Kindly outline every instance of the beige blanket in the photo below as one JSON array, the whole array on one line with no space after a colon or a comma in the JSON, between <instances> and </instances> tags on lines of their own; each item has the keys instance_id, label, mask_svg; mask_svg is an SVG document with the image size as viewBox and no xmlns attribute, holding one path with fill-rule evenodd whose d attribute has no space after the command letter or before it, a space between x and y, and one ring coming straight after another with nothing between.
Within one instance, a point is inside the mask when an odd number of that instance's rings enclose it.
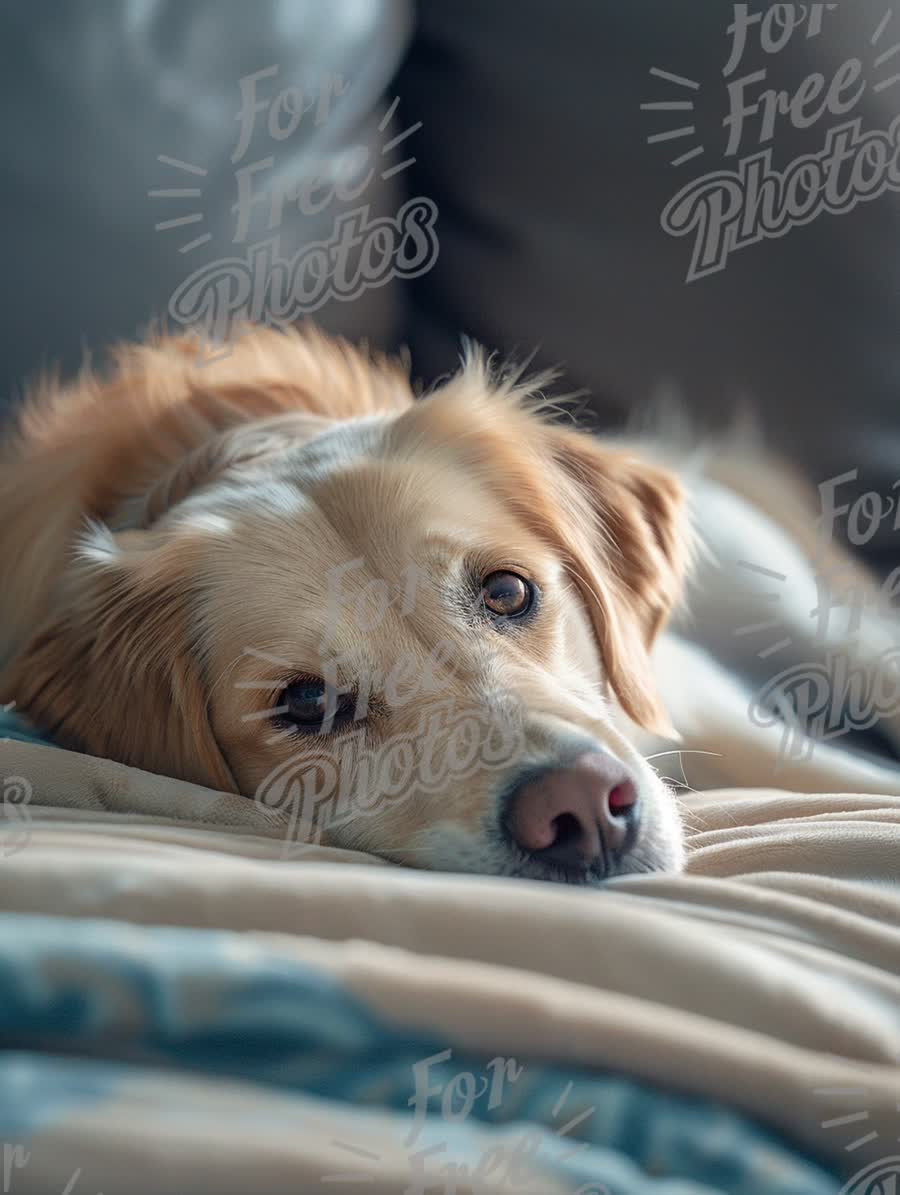
<instances>
[{"instance_id":1,"label":"beige blanket","mask_svg":"<svg viewBox=\"0 0 900 1195\"><path fill-rule=\"evenodd\" d=\"M690 828L688 872L678 876L642 876L615 881L599 892L571 890L529 882L412 872L369 857L314 847L298 855L285 847L286 821L241 799L48 747L6 741L0 745L0 775L28 778L31 801L3 823L0 907L5 910L107 917L145 923L231 928L265 936L280 951L331 970L390 1018L429 1028L460 1047L609 1068L738 1107L851 1174L870 1162L900 1153L900 798L727 790L692 797L685 809Z\"/></svg>"}]
</instances>

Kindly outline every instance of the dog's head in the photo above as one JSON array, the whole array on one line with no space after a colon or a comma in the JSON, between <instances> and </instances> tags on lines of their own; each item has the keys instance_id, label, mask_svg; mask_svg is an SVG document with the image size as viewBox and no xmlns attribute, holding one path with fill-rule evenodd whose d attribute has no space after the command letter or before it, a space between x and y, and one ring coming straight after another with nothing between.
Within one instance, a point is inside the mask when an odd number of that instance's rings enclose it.
<instances>
[{"instance_id":1,"label":"dog's head","mask_svg":"<svg viewBox=\"0 0 900 1195\"><path fill-rule=\"evenodd\" d=\"M120 479L84 507L96 520L54 582L47 614L4 680L4 689L64 743L291 809L298 834L422 867L593 883L613 874L678 867L682 840L673 798L629 739L629 729L668 730L655 690L649 650L679 592L685 548L679 487L670 474L546 417L521 386L494 378L476 353L457 377L415 403L402 374L318 339L283 337L273 358L268 335L203 372L179 360L179 378L192 400L162 405L179 434L153 438L139 419L104 462ZM130 389L138 393L172 365L174 349L164 346L132 358Z\"/></svg>"}]
</instances>

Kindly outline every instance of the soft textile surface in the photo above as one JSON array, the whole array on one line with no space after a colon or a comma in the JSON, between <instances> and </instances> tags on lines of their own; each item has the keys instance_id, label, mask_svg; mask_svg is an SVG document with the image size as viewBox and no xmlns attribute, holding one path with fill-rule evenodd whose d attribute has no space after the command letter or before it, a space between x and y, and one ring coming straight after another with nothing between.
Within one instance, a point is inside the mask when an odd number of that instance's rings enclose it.
<instances>
[{"instance_id":1,"label":"soft textile surface","mask_svg":"<svg viewBox=\"0 0 900 1195\"><path fill-rule=\"evenodd\" d=\"M289 814L261 810L248 801L33 743L0 743L0 776L27 778L31 798L2 824L0 1032L10 1048L0 1068L0 1126L18 1191L60 1190L80 1168L79 1191L452 1191L447 1166L483 1167L463 1190L618 1191L837 1192L844 1178L896 1163L900 1122L900 799L851 796L805 797L775 792L723 792L691 798L690 868L687 875L634 877L590 893L525 882L409 872L360 856L284 843ZM423 1124L418 1119L425 1087L433 1092ZM425 1157L432 1177L413 1186Z\"/></svg>"}]
</instances>

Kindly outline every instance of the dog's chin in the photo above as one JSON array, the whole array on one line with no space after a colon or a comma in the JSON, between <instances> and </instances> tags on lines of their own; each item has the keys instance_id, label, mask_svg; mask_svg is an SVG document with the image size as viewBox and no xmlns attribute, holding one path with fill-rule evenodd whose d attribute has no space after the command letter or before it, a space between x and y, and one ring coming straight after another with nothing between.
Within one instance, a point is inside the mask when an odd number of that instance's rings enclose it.
<instances>
[{"instance_id":1,"label":"dog's chin","mask_svg":"<svg viewBox=\"0 0 900 1195\"><path fill-rule=\"evenodd\" d=\"M678 872L683 866L681 850L674 846L670 849L658 848L638 849L620 861L581 867L573 867L547 862L534 856L518 854L509 867L505 867L497 873L523 879L573 886L593 888L603 886L612 880L627 876Z\"/></svg>"},{"instance_id":2,"label":"dog's chin","mask_svg":"<svg viewBox=\"0 0 900 1195\"><path fill-rule=\"evenodd\" d=\"M628 876L672 873L682 870L683 863L680 850L674 848L670 850L639 850L626 859L608 866L604 865L574 868L550 864L533 857L526 857L522 862L512 874L519 878L579 887L601 887L613 880Z\"/></svg>"}]
</instances>

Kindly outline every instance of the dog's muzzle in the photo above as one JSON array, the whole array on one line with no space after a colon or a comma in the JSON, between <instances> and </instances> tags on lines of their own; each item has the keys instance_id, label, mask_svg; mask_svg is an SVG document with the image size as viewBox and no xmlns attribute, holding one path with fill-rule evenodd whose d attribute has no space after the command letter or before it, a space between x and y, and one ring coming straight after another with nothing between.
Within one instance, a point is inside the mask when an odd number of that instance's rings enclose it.
<instances>
[{"instance_id":1,"label":"dog's muzzle","mask_svg":"<svg viewBox=\"0 0 900 1195\"><path fill-rule=\"evenodd\" d=\"M597 750L584 752L565 765L551 765L525 775L506 796L502 813L503 829L513 843L535 863L548 865L576 875L590 873L600 878L614 873L622 857L627 854L636 837L640 819L640 810L636 785L625 765L607 753Z\"/></svg>"}]
</instances>

